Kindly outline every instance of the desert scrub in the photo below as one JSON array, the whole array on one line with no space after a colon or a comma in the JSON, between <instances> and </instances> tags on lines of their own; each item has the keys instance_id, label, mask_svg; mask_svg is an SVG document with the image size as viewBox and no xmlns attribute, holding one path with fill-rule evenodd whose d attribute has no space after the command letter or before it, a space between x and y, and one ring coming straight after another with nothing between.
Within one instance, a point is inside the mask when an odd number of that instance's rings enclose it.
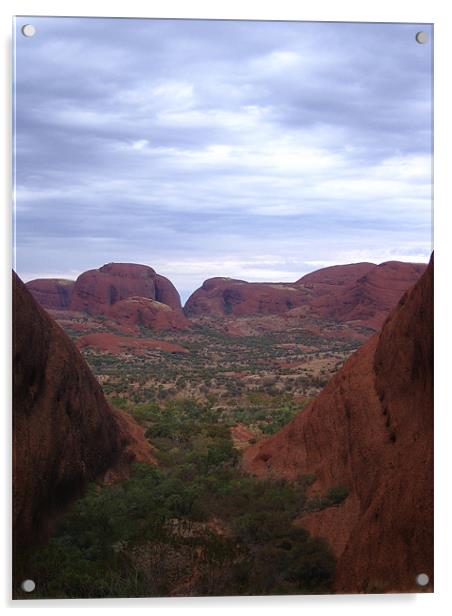
<instances>
[{"instance_id":1,"label":"desert scrub","mask_svg":"<svg viewBox=\"0 0 452 616\"><path fill-rule=\"evenodd\" d=\"M92 486L84 497L75 503L71 511L62 517L50 542L36 553L30 565L29 574L34 579L43 580L32 597L51 598L157 596L176 594L191 595L290 594L329 592L336 561L328 545L292 524L307 505L306 490L315 477L303 476L292 482L281 479L259 479L242 473L238 465L238 454L233 445L229 428L208 402L204 407L188 399L167 402L163 408L153 403L138 409L149 423L147 435L156 450L160 467L134 463L132 476L122 483L108 486Z\"/></svg>"}]
</instances>

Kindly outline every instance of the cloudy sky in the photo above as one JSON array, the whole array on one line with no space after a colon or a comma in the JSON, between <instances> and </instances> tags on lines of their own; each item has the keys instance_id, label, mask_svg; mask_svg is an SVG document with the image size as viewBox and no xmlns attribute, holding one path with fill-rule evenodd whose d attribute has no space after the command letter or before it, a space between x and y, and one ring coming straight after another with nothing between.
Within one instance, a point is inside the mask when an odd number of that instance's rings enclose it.
<instances>
[{"instance_id":1,"label":"cloudy sky","mask_svg":"<svg viewBox=\"0 0 452 616\"><path fill-rule=\"evenodd\" d=\"M255 281L291 281L314 269L339 262L400 260L427 261L431 250L431 42L422 46L414 40L420 28L433 35L429 26L410 25L51 18L19 18L16 25L16 269L24 280L40 277L75 277L81 272L111 261L145 263L171 279L185 298L207 278L220 275ZM37 28L33 39L20 35L20 28L31 21Z\"/></svg>"}]
</instances>

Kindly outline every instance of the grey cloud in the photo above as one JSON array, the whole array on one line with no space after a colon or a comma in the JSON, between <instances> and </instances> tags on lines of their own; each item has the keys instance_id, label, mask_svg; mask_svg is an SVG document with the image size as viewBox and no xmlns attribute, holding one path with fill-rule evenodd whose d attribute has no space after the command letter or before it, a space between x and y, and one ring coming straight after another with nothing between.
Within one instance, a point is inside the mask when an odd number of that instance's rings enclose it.
<instances>
[{"instance_id":1,"label":"grey cloud","mask_svg":"<svg viewBox=\"0 0 452 616\"><path fill-rule=\"evenodd\" d=\"M318 24L38 18L35 39L17 39L17 268L22 275L79 270L111 260L132 260L169 263L179 257L206 264L205 278L211 275L209 264L216 255L251 262L271 245L273 253L286 258L285 272L312 261L334 262L363 252L374 261L397 249L403 258L419 248L426 259L430 248L431 47L414 44L415 25ZM199 279L174 273L185 290ZM279 276L281 267L275 263L274 270Z\"/></svg>"}]
</instances>

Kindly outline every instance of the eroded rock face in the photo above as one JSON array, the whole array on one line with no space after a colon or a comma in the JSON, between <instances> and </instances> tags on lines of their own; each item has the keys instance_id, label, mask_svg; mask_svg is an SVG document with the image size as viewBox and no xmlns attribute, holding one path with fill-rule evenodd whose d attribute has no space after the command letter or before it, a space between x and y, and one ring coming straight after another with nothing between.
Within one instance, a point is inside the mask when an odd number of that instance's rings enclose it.
<instances>
[{"instance_id":1,"label":"eroded rock face","mask_svg":"<svg viewBox=\"0 0 452 616\"><path fill-rule=\"evenodd\" d=\"M325 537L331 544L338 558L335 588L337 592L360 592L419 591L414 578L421 571L433 578L433 260L419 281L402 298L385 322L381 332L375 335L351 357L313 403L277 434L248 449L243 458L247 471L260 475L273 474L292 478L302 474L315 474L316 480L313 489L322 493L334 486L345 486L350 493L342 504L302 517L299 522L314 534Z\"/></svg>"},{"instance_id":2,"label":"eroded rock face","mask_svg":"<svg viewBox=\"0 0 452 616\"><path fill-rule=\"evenodd\" d=\"M82 356L62 329L37 303L20 279L13 273L13 511L14 549L16 554L26 551L48 535L53 518L74 499L81 495L87 483L117 469L123 474L133 459L153 462L152 452L140 428L132 419L125 421L121 414L109 407L99 385Z\"/></svg>"},{"instance_id":3,"label":"eroded rock face","mask_svg":"<svg viewBox=\"0 0 452 616\"><path fill-rule=\"evenodd\" d=\"M110 319L131 327L142 326L156 331L171 330L182 330L190 327L190 323L181 310L176 310L165 304L149 298L139 297L130 297L130 298L122 300L113 305L109 312Z\"/></svg>"},{"instance_id":4,"label":"eroded rock face","mask_svg":"<svg viewBox=\"0 0 452 616\"><path fill-rule=\"evenodd\" d=\"M46 309L65 309L69 306L71 295L75 282L71 280L63 279L36 279L25 283L28 289L39 304Z\"/></svg>"},{"instance_id":5,"label":"eroded rock face","mask_svg":"<svg viewBox=\"0 0 452 616\"><path fill-rule=\"evenodd\" d=\"M141 297L153 299L168 305L174 309L181 309L181 304L178 292L169 280L157 274L151 267L137 264L110 263L96 270L90 270L80 275L76 282L72 293L70 305L70 310L82 311L92 314L108 314L110 307L122 300L132 297Z\"/></svg>"},{"instance_id":6,"label":"eroded rock face","mask_svg":"<svg viewBox=\"0 0 452 616\"><path fill-rule=\"evenodd\" d=\"M213 278L205 281L201 287L191 295L184 307L184 311L187 316L244 316L278 314L284 313L291 309L302 305L306 300L306 295L303 290L298 289L289 284L277 283L249 283L244 281L227 278Z\"/></svg>"}]
</instances>

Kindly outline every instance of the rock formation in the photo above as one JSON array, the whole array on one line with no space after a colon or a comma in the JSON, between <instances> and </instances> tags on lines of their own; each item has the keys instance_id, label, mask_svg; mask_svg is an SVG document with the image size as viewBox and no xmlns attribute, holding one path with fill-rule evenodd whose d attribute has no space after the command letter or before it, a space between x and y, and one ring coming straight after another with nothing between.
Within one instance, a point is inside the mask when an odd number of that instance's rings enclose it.
<instances>
[{"instance_id":1,"label":"rock formation","mask_svg":"<svg viewBox=\"0 0 452 616\"><path fill-rule=\"evenodd\" d=\"M109 407L99 385L82 356L62 329L37 303L20 279L13 273L13 521L15 554L21 554L46 537L54 517L74 499L81 495L87 483L100 478L106 473L122 476L133 459L149 462L153 461L152 453L140 427L117 411Z\"/></svg>"},{"instance_id":2,"label":"rock formation","mask_svg":"<svg viewBox=\"0 0 452 616\"><path fill-rule=\"evenodd\" d=\"M111 263L98 269L86 271L77 278L72 294L70 305L70 310L83 311L91 315L108 314L111 306L120 301L132 297L150 298L165 304L176 310L181 308L179 293L168 279L156 273L151 267L137 264Z\"/></svg>"},{"instance_id":3,"label":"rock formation","mask_svg":"<svg viewBox=\"0 0 452 616\"><path fill-rule=\"evenodd\" d=\"M229 315L236 316L244 316L278 314L284 313L291 309L302 305L306 300L306 292L288 284L280 283L250 283L240 280L219 277L206 280L200 288L192 294L185 304L184 311L187 316L203 316L203 315L220 317Z\"/></svg>"},{"instance_id":4,"label":"rock formation","mask_svg":"<svg viewBox=\"0 0 452 616\"><path fill-rule=\"evenodd\" d=\"M71 295L75 282L71 280L63 279L37 279L25 283L28 289L39 304L46 309L65 309L69 306Z\"/></svg>"},{"instance_id":5,"label":"rock formation","mask_svg":"<svg viewBox=\"0 0 452 616\"><path fill-rule=\"evenodd\" d=\"M376 264L368 262L362 262L354 264L336 265L323 268L309 273L298 280L295 285L310 286L310 288L316 288L316 285L345 286L352 284L358 279L374 268Z\"/></svg>"},{"instance_id":6,"label":"rock formation","mask_svg":"<svg viewBox=\"0 0 452 616\"><path fill-rule=\"evenodd\" d=\"M354 326L378 329L390 311L396 304L402 293L415 283L427 265L398 262L388 262L378 265L364 262L355 264L340 265L324 268L308 274L293 283L249 283L245 281L228 278L214 278L206 280L201 287L191 295L184 307L185 314L190 317L264 317L270 315L285 315L291 320L308 317L311 321L321 319L339 323L350 323ZM263 323L262 328L266 330L271 323Z\"/></svg>"},{"instance_id":7,"label":"rock formation","mask_svg":"<svg viewBox=\"0 0 452 616\"><path fill-rule=\"evenodd\" d=\"M335 584L336 592L361 592L420 591L415 581L417 574L426 573L433 580L433 260L420 279L402 298L385 322L382 330L351 356L316 399L279 433L249 448L244 454L244 466L251 473L294 478L299 475L315 474L315 482L311 490L323 494L333 487L342 486L349 491L344 503L301 517L299 523L316 535L325 537L335 550L338 560Z\"/></svg>"},{"instance_id":8,"label":"rock formation","mask_svg":"<svg viewBox=\"0 0 452 616\"><path fill-rule=\"evenodd\" d=\"M174 310L168 305L152 299L143 297L129 297L131 298L121 300L113 305L109 312L109 316L110 320L115 320L124 325L128 325L132 327L141 326L157 331L170 330L182 330L190 327L190 323L181 310Z\"/></svg>"},{"instance_id":9,"label":"rock formation","mask_svg":"<svg viewBox=\"0 0 452 616\"><path fill-rule=\"evenodd\" d=\"M363 275L343 287L337 286L327 293L317 285L316 296L313 300L310 307L312 313L340 322L355 322L376 329L380 328L389 311L396 305L402 293L412 286L426 269L426 264L407 263L391 261L372 267Z\"/></svg>"}]
</instances>

